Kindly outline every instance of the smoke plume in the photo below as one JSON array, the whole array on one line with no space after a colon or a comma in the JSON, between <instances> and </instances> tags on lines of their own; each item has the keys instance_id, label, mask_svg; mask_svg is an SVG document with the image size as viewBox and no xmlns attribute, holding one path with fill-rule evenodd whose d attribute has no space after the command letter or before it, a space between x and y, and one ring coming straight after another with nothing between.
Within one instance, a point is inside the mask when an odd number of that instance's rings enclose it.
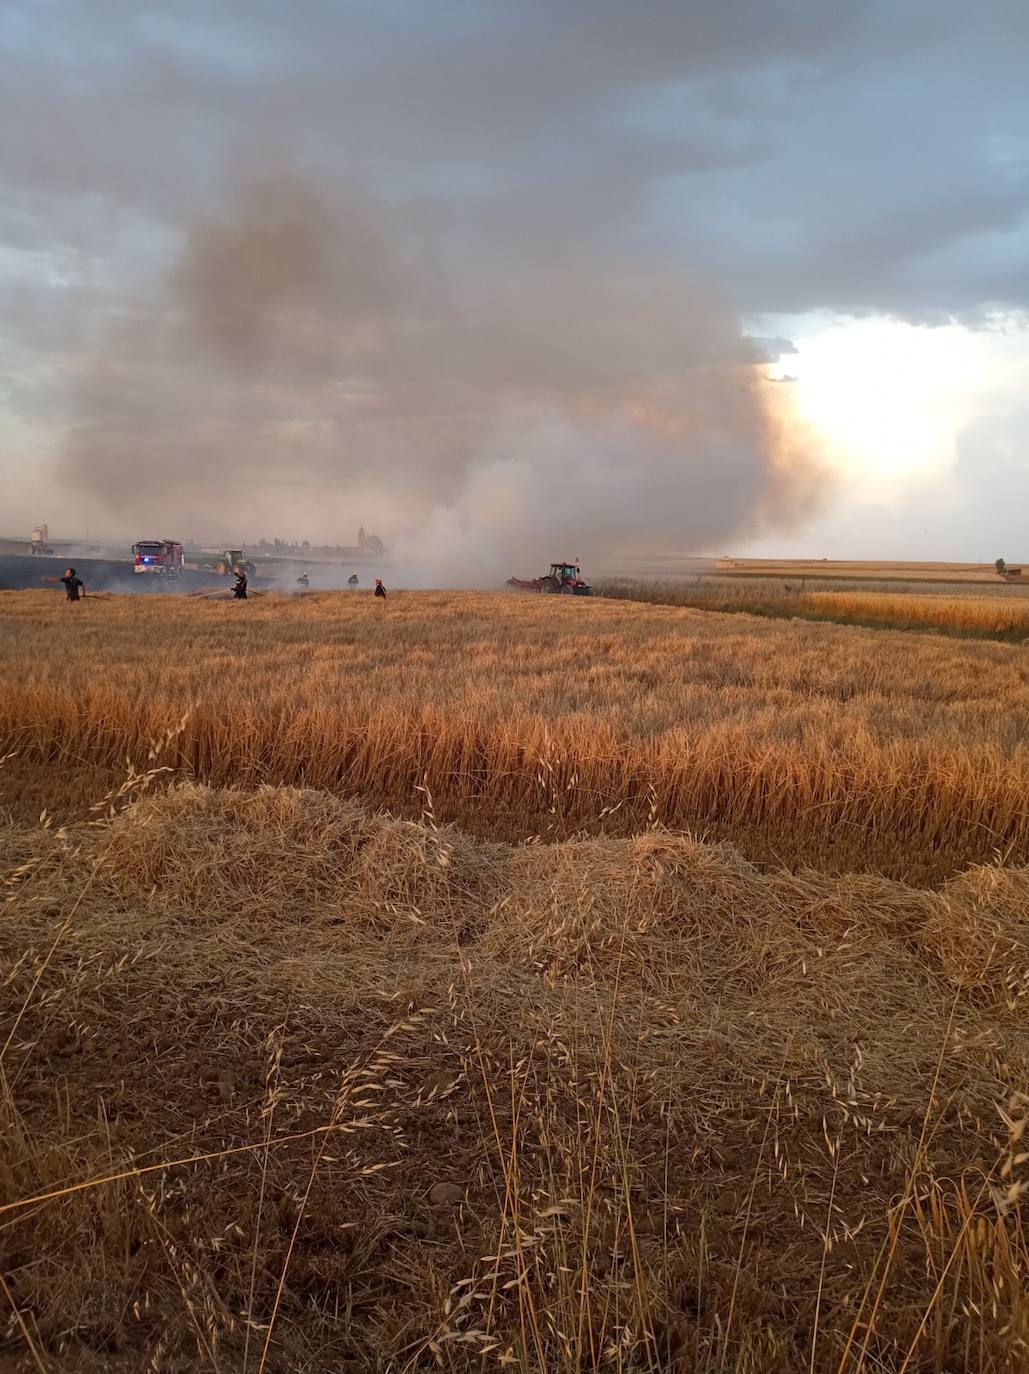
<instances>
[{"instance_id":1,"label":"smoke plume","mask_svg":"<svg viewBox=\"0 0 1029 1374\"><path fill-rule=\"evenodd\" d=\"M241 538L263 532L350 543L359 521L376 528L411 579L471 583L563 558L642 549L707 550L762 527L787 524L809 513L821 495L821 478L788 411L788 389L764 385L761 346L742 337L738 320L718 287L595 241L570 244L557 234L551 252L537 239L502 252L417 204L384 199L361 187L324 189L309 179L281 173L242 181L223 205L194 222L162 280L124 302L76 381L69 467L97 519L164 537Z\"/></svg>"}]
</instances>

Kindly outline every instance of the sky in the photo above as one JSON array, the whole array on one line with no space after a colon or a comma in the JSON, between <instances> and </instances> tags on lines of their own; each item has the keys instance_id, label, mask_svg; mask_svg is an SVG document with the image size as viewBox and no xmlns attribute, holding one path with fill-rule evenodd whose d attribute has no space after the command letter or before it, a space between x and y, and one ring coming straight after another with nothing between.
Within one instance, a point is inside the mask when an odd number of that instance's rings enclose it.
<instances>
[{"instance_id":1,"label":"sky","mask_svg":"<svg viewBox=\"0 0 1029 1374\"><path fill-rule=\"evenodd\" d=\"M433 0L177 0L4 0L0 23L0 536L47 521L52 532L237 541L267 535L351 543L361 522L433 581L510 569L511 560L643 550L966 560L1029 557L1024 515L1029 495L1029 7L1015 0L872 0L844 7L813 0Z\"/></svg>"}]
</instances>

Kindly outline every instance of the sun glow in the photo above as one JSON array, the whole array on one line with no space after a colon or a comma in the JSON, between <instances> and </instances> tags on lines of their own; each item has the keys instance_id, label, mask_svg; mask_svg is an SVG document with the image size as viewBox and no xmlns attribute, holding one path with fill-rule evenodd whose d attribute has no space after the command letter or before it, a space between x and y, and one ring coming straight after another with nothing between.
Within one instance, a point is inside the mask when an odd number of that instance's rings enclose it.
<instances>
[{"instance_id":1,"label":"sun glow","mask_svg":"<svg viewBox=\"0 0 1029 1374\"><path fill-rule=\"evenodd\" d=\"M811 426L824 445L824 458L851 484L887 499L910 483L934 476L945 479L957 460L957 437L977 412L980 396L996 379L994 334L953 325L932 328L913 326L894 320L876 318L826 323L808 336L797 333L797 355L786 355L765 374L793 387L796 418Z\"/></svg>"}]
</instances>

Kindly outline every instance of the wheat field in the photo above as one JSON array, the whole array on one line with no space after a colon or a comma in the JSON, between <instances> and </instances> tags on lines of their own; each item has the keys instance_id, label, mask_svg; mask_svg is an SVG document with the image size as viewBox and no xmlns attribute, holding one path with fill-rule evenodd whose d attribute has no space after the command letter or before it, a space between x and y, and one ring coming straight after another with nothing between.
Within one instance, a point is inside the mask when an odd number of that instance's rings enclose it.
<instances>
[{"instance_id":1,"label":"wheat field","mask_svg":"<svg viewBox=\"0 0 1029 1374\"><path fill-rule=\"evenodd\" d=\"M731 612L779 618L796 618L905 630L927 630L940 634L1023 643L1029 640L1029 598L1022 587L974 584L943 589L910 584L905 588L861 585L859 580L822 590L818 580L800 573L779 579L752 577L736 580L713 577L673 580L618 578L598 583L595 591L607 597L651 604L686 606L708 611Z\"/></svg>"},{"instance_id":2,"label":"wheat field","mask_svg":"<svg viewBox=\"0 0 1029 1374\"><path fill-rule=\"evenodd\" d=\"M46 593L18 593L3 600L5 631L0 647L0 750L17 753L6 805L46 803L62 818L98 795L94 769L120 770L127 757L141 767L154 740L176 731L162 761L183 776L220 785L284 784L320 787L417 816L421 787L430 787L439 818L491 839L564 838L580 832L630 833L652 820L714 840L728 839L755 861L837 870L873 869L911 882L937 881L972 863L1026 858L1029 692L1021 647L906 636L609 602L466 593L400 593L381 607L366 596L327 593L292 599L269 596L242 605L193 599L96 597L73 607ZM40 762L68 772L68 782L44 795L33 785Z\"/></svg>"},{"instance_id":3,"label":"wheat field","mask_svg":"<svg viewBox=\"0 0 1029 1374\"><path fill-rule=\"evenodd\" d=\"M0 1008L0 1302L7 1305L0 1368L54 1371L530 1371L707 1374L1020 1374L1028 1367L1029 870L1026 866L1026 659L1022 646L610 601L460 593L262 597L241 605L200 599L96 597L79 606L37 592L0 595L0 850L5 887Z\"/></svg>"}]
</instances>

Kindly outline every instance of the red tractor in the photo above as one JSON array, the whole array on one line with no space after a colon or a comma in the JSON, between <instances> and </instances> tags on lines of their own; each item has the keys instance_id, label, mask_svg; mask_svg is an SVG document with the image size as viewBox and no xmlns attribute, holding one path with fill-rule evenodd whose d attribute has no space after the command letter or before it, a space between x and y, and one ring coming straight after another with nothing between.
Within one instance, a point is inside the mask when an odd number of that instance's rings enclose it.
<instances>
[{"instance_id":1,"label":"red tractor","mask_svg":"<svg viewBox=\"0 0 1029 1374\"><path fill-rule=\"evenodd\" d=\"M555 593L581 595L591 595L592 591L591 586L583 580L577 563L563 562L551 563L549 573L543 577L527 580L511 577L506 584L521 589L551 594Z\"/></svg>"}]
</instances>

